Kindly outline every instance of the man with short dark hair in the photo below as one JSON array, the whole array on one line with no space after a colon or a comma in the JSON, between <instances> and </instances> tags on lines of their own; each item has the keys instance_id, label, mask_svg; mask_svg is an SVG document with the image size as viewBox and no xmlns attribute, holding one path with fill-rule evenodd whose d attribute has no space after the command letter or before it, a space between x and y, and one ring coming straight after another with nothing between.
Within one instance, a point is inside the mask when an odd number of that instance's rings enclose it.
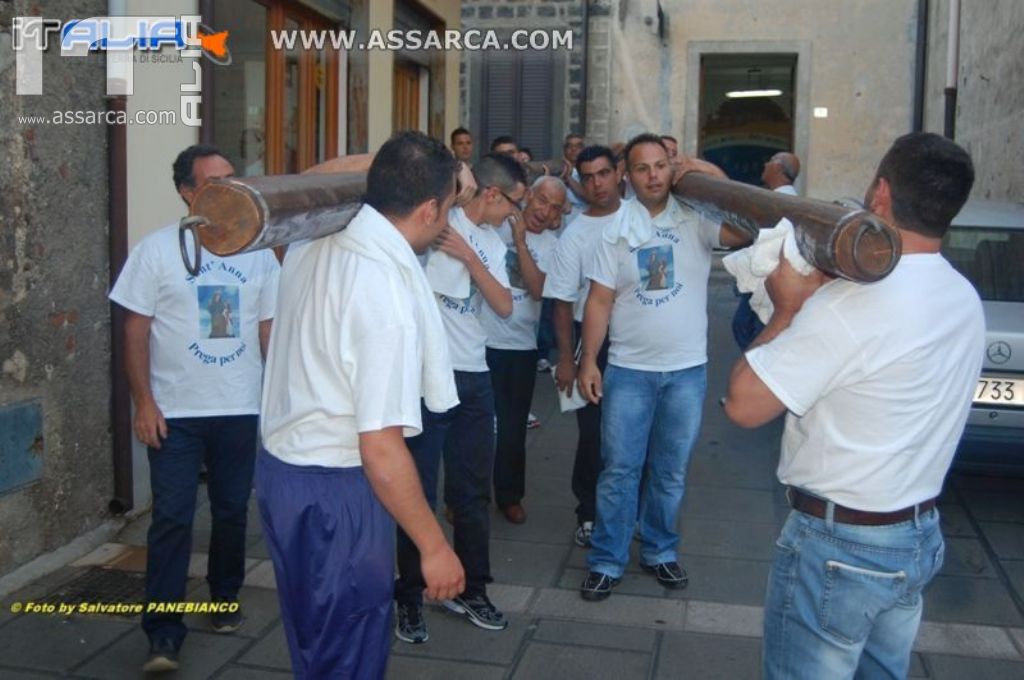
<instances>
[{"instance_id":1,"label":"man with short dark hair","mask_svg":"<svg viewBox=\"0 0 1024 680\"><path fill-rule=\"evenodd\" d=\"M447 410L457 402L443 327L416 253L425 250L446 227L448 209L454 204L456 160L440 142L417 132L404 132L382 145L368 170L365 203L343 232L290 246L281 276L281 309L268 356L262 421L266 451L260 455L257 472L257 493L266 542L274 564L279 600L294 673L299 678L383 678L390 646L396 521L416 547L427 594L436 599L456 596L464 586L463 571L427 503L404 438L424 428L422 414Z\"/></svg>"},{"instance_id":2,"label":"man with short dark hair","mask_svg":"<svg viewBox=\"0 0 1024 680\"><path fill-rule=\"evenodd\" d=\"M587 208L587 204L583 197L584 192L580 183L579 173L576 169L576 162L579 155L586 145L583 136L575 133L568 133L565 138L563 145L563 169L561 177L568 190L568 199L572 208L564 223L567 227L577 216Z\"/></svg>"},{"instance_id":3,"label":"man with short dark hair","mask_svg":"<svg viewBox=\"0 0 1024 680\"><path fill-rule=\"evenodd\" d=\"M985 323L977 291L939 254L943 237L968 196L975 176L970 156L952 141L930 133L912 133L898 138L882 159L865 199L866 207L899 231L903 255L888 277L868 285L828 277L817 271L804 278L784 259L766 282L775 312L754 345L733 367L724 411L742 427L757 427L788 411L777 474L793 507L779 537L765 598L763 672L765 678L906 677L922 613L922 591L943 565L943 541L936 501L967 418L985 350Z\"/></svg>"},{"instance_id":4,"label":"man with short dark hair","mask_svg":"<svg viewBox=\"0 0 1024 680\"><path fill-rule=\"evenodd\" d=\"M174 603L184 600L201 466L205 465L212 523L207 576L211 597L219 606L210 619L215 632L235 632L243 623L237 600L244 579L247 512L256 450L262 364L274 314L279 266L270 250L222 258L203 250L201 271L194 277L183 268L176 222L146 236L132 250L109 297L125 309L125 366L135 407L134 433L147 446L152 490L152 519L147 538L146 603ZM215 147L196 144L182 151L172 165L175 188L188 206L207 180L233 176L234 168ZM143 668L147 672L175 670L187 630L180 614L148 612L141 617L151 651Z\"/></svg>"},{"instance_id":5,"label":"man with short dark hair","mask_svg":"<svg viewBox=\"0 0 1024 680\"><path fill-rule=\"evenodd\" d=\"M554 300L553 323L558 351L558 361L555 372L557 388L568 395L573 392L577 368L577 355L583 311L589 284L583 273L601 239L602 231L615 220L621 205L618 187L621 177L617 170L613 153L605 146L595 145L584 148L576 157L576 164L587 209L565 229L554 252L544 285L543 296ZM595 519L595 498L597 481L601 468L601 408L589 403L576 411L578 435L571 485L578 502L576 508L577 526L574 532L574 542L581 547L589 547ZM602 368L607 354L605 346L598 358Z\"/></svg>"},{"instance_id":6,"label":"man with short dark hair","mask_svg":"<svg viewBox=\"0 0 1024 680\"><path fill-rule=\"evenodd\" d=\"M451 134L450 139L451 149L456 159L464 163L470 163L473 153L473 137L469 130L463 127L457 127Z\"/></svg>"},{"instance_id":7,"label":"man with short dark hair","mask_svg":"<svg viewBox=\"0 0 1024 680\"><path fill-rule=\"evenodd\" d=\"M661 135L660 138L666 149L671 163L676 161L675 160L678 156L678 142L675 137L665 134L667 135Z\"/></svg>"},{"instance_id":8,"label":"man with short dark hair","mask_svg":"<svg viewBox=\"0 0 1024 680\"><path fill-rule=\"evenodd\" d=\"M675 173L663 142L653 133L634 137L622 152L637 200L625 201L620 220L606 229L585 272L591 284L583 319L583 338L578 380L581 395L602 408L601 446L603 466L597 488L597 518L588 557L589 572L579 590L584 600L598 601L607 598L624 573L635 528L639 529L640 565L667 588L685 588L689 577L678 561L678 512L684 496L687 465L699 430L706 387L707 339L707 286L714 247L744 245L750 238L731 227L708 221L669 195ZM683 158L681 171L718 171L714 166ZM606 337L610 338L607 367L602 374L598 357ZM641 472L646 472L641 493Z\"/></svg>"},{"instance_id":9,"label":"man with short dark hair","mask_svg":"<svg viewBox=\"0 0 1024 680\"><path fill-rule=\"evenodd\" d=\"M501 154L515 158L518 151L517 145L513 137L507 135L503 135L494 138L491 143L490 148L490 152L496 154Z\"/></svg>"},{"instance_id":10,"label":"man with short dark hair","mask_svg":"<svg viewBox=\"0 0 1024 680\"><path fill-rule=\"evenodd\" d=\"M442 413L423 412L423 432L408 441L429 506L434 508L440 463L443 457L445 469L445 496L452 513L455 551L467 572L464 593L444 600L445 607L466 617L472 624L487 630L504 630L508 620L490 601L485 587L491 579L489 544L489 500L494 461L494 394L486 360L486 333L478 317L485 303L502 319L512 314L513 306L505 264L506 247L494 229L512 215L518 215L526 194L525 173L520 162L503 154L487 154L472 169L478 193L462 207L450 209L447 228L440 233L436 247L429 252L425 270L444 324L460 404ZM417 645L430 639L422 612L424 585L418 546L401 530L398 536L398 578L394 589L397 606L396 638Z\"/></svg>"}]
</instances>

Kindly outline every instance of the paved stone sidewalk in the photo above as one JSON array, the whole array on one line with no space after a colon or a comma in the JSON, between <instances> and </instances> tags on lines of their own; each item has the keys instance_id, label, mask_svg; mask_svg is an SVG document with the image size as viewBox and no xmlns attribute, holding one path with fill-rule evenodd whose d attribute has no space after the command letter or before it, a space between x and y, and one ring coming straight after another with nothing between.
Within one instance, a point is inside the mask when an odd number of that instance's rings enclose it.
<instances>
[{"instance_id":1,"label":"paved stone sidewalk","mask_svg":"<svg viewBox=\"0 0 1024 680\"><path fill-rule=\"evenodd\" d=\"M727 282L716 269L711 295L711 365L705 423L689 472L687 496L680 516L682 561L690 573L690 586L682 591L665 590L633 564L608 602L584 603L576 592L585 572L585 552L572 544L574 500L569 487L576 433L574 417L559 415L549 377L539 375L534 409L543 426L529 433L527 523L510 526L496 511L492 516L493 600L511 616L510 629L498 633L483 631L435 607L426 612L432 640L423 646L394 643L389 678L488 679L754 678L758 677L762 600L774 540L788 510L774 475L780 428L776 424L751 433L728 425L716 404L735 353L727 324L735 303ZM1024 487L1019 482L955 477L941 504L948 544L946 566L926 595L925 618L912 659L913 678L1024 678L1024 615L1017 604L1024 589ZM29 586L0 603L0 678L137 678L147 647L136 617L12 614L11 604L50 599L73 590L83 577L113 580L126 594L141 587L147 515L127 526L114 542ZM241 594L247 622L236 636L214 635L202 616L186 616L191 629L184 648L182 670L170 677L263 680L291 677L271 569L254 507L250 515L247 585ZM189 600L205 600L205 554L209 541L209 509L205 502L197 512Z\"/></svg>"}]
</instances>

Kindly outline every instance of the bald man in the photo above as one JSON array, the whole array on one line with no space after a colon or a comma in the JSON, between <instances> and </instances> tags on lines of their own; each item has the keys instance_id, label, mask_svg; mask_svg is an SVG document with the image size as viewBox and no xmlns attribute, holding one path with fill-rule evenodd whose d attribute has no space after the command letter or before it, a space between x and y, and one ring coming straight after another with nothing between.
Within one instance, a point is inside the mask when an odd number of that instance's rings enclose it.
<instances>
[{"instance_id":1,"label":"bald man","mask_svg":"<svg viewBox=\"0 0 1024 680\"><path fill-rule=\"evenodd\" d=\"M761 178L763 184L767 188L780 193L795 196L799 193L793 185L800 172L800 161L796 155L788 152L780 152L775 154L765 163ZM750 307L751 293L741 293L737 291L740 301L732 321L732 329L734 338L741 350L745 350L760 333L764 329L764 325Z\"/></svg>"},{"instance_id":2,"label":"bald man","mask_svg":"<svg viewBox=\"0 0 1024 680\"><path fill-rule=\"evenodd\" d=\"M486 356L493 387L497 425L495 462L493 479L496 503L508 522L521 525L527 517L521 502L525 494L526 437L527 421L537 373L537 335L544 284L551 257L558 242L555 232L561 219L566 198L566 187L558 177L541 176L531 185L521 217L513 214L497 231L507 247L505 262L513 299L513 313L505 319L486 306L481 310L480 321L487 333Z\"/></svg>"},{"instance_id":3,"label":"bald man","mask_svg":"<svg viewBox=\"0 0 1024 680\"><path fill-rule=\"evenodd\" d=\"M800 173L800 162L798 157L794 154L786 152L779 152L774 155L765 163L761 178L763 185L771 190L792 195L798 195L793 185Z\"/></svg>"}]
</instances>

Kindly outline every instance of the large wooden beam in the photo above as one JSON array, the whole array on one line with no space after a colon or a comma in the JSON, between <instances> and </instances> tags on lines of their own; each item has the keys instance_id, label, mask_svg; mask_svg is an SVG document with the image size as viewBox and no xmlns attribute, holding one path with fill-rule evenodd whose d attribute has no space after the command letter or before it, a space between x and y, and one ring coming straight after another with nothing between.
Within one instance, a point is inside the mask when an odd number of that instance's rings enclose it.
<instances>
[{"instance_id":1,"label":"large wooden beam","mask_svg":"<svg viewBox=\"0 0 1024 680\"><path fill-rule=\"evenodd\" d=\"M793 223L800 252L810 263L829 274L861 282L877 281L893 270L901 254L901 241L897 231L872 213L828 202L791 196L708 175L689 172L674 188L676 198L715 220L729 223L754 236L763 228L772 227L785 217ZM223 256L320 237L343 229L361 206L366 187L366 171L222 179L211 181L197 193L190 211L199 242L210 252ZM561 169L560 163L530 163L531 174Z\"/></svg>"}]
</instances>

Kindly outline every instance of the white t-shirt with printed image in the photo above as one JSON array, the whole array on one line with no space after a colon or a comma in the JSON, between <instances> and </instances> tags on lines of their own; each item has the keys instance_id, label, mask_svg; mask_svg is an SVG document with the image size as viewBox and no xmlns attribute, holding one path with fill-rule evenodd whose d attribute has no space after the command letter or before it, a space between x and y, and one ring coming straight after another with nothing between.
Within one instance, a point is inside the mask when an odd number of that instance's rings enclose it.
<instances>
[{"instance_id":1,"label":"white t-shirt with printed image","mask_svg":"<svg viewBox=\"0 0 1024 680\"><path fill-rule=\"evenodd\" d=\"M487 334L486 346L494 349L517 350L527 350L536 349L537 330L541 312L541 302L531 297L522 278L517 252L510 225L505 221L496 231L507 248L505 262L513 303L513 313L506 319L500 318L486 303L480 311L480 320ZM526 243L532 257L541 272L547 272L552 254L559 240L553 231L546 230L540 233L526 232Z\"/></svg>"},{"instance_id":2,"label":"white t-shirt with printed image","mask_svg":"<svg viewBox=\"0 0 1024 680\"><path fill-rule=\"evenodd\" d=\"M595 256L585 271L587 278L614 290L615 297L610 319L609 363L620 367L649 371L674 371L704 364L707 360L707 288L713 249L719 245L721 225L703 218L670 196L667 206L653 221L655 229L652 238L634 249L623 239L613 244L602 239L595 250Z\"/></svg>"},{"instance_id":3,"label":"white t-shirt with printed image","mask_svg":"<svg viewBox=\"0 0 1024 680\"><path fill-rule=\"evenodd\" d=\"M486 359L486 346L487 334L479 318L486 301L474 282L472 281L468 298L459 299L440 294L435 294L448 339L453 370L469 372L484 372L488 370ZM449 226L461 235L476 253L492 276L503 286L510 287L505 265L506 247L502 239L494 228L485 224L476 226L466 215L460 206L449 211Z\"/></svg>"},{"instance_id":4,"label":"white t-shirt with printed image","mask_svg":"<svg viewBox=\"0 0 1024 680\"><path fill-rule=\"evenodd\" d=\"M258 322L274 318L280 266L269 249L222 258L202 249L200 274L195 278L186 271L180 252L176 222L147 236L133 248L108 298L131 311L152 318L150 345L150 381L153 397L165 418L258 414L263 367L258 332Z\"/></svg>"},{"instance_id":5,"label":"white t-shirt with printed image","mask_svg":"<svg viewBox=\"0 0 1024 680\"><path fill-rule=\"evenodd\" d=\"M551 257L543 291L543 297L574 303L574 319L578 322L582 321L583 312L590 285L589 279L584 275L584 268L593 259L595 247L601 242L604 229L616 219L618 212L614 212L608 215L593 218L582 213L565 228Z\"/></svg>"}]
</instances>

